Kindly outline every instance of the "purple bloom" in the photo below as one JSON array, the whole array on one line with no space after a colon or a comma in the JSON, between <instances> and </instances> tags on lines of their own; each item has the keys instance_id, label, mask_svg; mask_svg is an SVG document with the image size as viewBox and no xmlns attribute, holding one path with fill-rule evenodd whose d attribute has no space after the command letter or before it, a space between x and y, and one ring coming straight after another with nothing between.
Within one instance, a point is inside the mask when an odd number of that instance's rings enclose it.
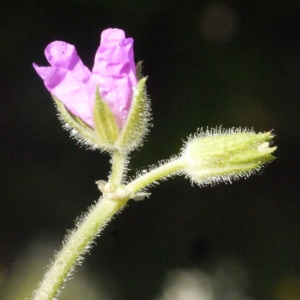
<instances>
[{"instance_id":1,"label":"purple bloom","mask_svg":"<svg viewBox=\"0 0 300 300\"><path fill-rule=\"evenodd\" d=\"M86 67L80 59L74 46L62 41L55 41L49 44L45 50L45 55L51 66L45 67L40 67L33 63L33 65L36 71L43 80L46 87L51 94L64 103L65 106L75 115L79 117L90 126L94 127L93 114L93 110L95 101L96 89L98 86L102 100L108 104L115 117L116 122L121 129L124 124L128 116L133 94L133 89L137 86L136 70L133 51L133 38L125 38L125 31L118 29L105 29L101 35L101 42L96 54L92 72Z\"/></svg>"}]
</instances>

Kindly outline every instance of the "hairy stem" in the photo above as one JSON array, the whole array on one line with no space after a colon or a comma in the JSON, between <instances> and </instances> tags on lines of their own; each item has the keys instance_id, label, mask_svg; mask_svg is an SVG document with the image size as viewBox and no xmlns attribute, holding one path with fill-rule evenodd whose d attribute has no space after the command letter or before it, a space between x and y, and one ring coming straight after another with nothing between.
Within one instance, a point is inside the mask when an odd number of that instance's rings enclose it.
<instances>
[{"instance_id":1,"label":"hairy stem","mask_svg":"<svg viewBox=\"0 0 300 300\"><path fill-rule=\"evenodd\" d=\"M76 227L67 237L60 252L56 255L55 260L50 266L38 288L34 293L32 300L51 300L56 297L60 289L78 262L83 259L83 255L88 251L94 239L98 236L100 232L112 218L112 216L122 209L130 198L118 198L108 197L108 194L104 194L95 205L94 204L78 223ZM126 186L135 193L154 182L175 174L182 171L186 164L185 160L180 158L170 160L170 161L142 175ZM110 183L117 187L122 183L127 157L117 151L112 157L112 171L110 177Z\"/></svg>"},{"instance_id":2,"label":"hairy stem","mask_svg":"<svg viewBox=\"0 0 300 300\"><path fill-rule=\"evenodd\" d=\"M112 200L104 196L93 206L91 207L89 211L78 223L74 231L69 234L66 239L60 252L56 255L55 260L50 266L48 271L45 275L37 290L35 291L32 300L51 300L55 298L63 284L66 280L78 262L82 259L84 254L88 251L94 239L111 219L113 215L122 209L129 199Z\"/></svg>"},{"instance_id":3,"label":"hairy stem","mask_svg":"<svg viewBox=\"0 0 300 300\"><path fill-rule=\"evenodd\" d=\"M118 151L115 151L112 155L111 161L112 167L109 181L110 181L111 184L116 187L120 185L126 172L126 168L128 159L126 155Z\"/></svg>"},{"instance_id":4,"label":"hairy stem","mask_svg":"<svg viewBox=\"0 0 300 300\"><path fill-rule=\"evenodd\" d=\"M136 179L127 185L127 187L133 191L135 193L141 190L154 182L165 178L181 172L185 167L186 166L186 162L185 160L181 158L176 158L178 159L173 159L166 163L142 175L141 175Z\"/></svg>"}]
</instances>

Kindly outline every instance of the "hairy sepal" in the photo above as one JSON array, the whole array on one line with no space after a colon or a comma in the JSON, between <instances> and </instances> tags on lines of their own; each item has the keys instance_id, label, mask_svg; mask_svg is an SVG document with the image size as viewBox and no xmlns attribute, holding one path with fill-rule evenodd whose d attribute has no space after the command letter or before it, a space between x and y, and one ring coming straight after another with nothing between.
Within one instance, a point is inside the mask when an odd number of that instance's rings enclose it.
<instances>
[{"instance_id":1,"label":"hairy sepal","mask_svg":"<svg viewBox=\"0 0 300 300\"><path fill-rule=\"evenodd\" d=\"M95 150L97 149L104 152L112 152L115 148L110 144L100 138L98 133L91 127L87 124L80 118L76 116L70 111L66 108L62 101L61 101L52 95L54 101L58 112L58 116L63 125L63 127L70 132L71 137L75 138L80 144L85 146L89 149Z\"/></svg>"},{"instance_id":2,"label":"hairy sepal","mask_svg":"<svg viewBox=\"0 0 300 300\"><path fill-rule=\"evenodd\" d=\"M115 145L118 149L120 151L124 153L128 153L136 148L142 144L143 139L148 132L149 123L150 119L150 107L148 98L146 94L146 76L145 78L140 79L136 88L134 92L130 110L126 121L120 133Z\"/></svg>"},{"instance_id":3,"label":"hairy sepal","mask_svg":"<svg viewBox=\"0 0 300 300\"><path fill-rule=\"evenodd\" d=\"M220 127L210 130L202 131L189 139L182 150L182 156L186 161L185 173L191 180L201 186L222 182L229 182L241 178L247 178L252 174L257 172L265 165L276 158L271 154L276 150L276 147L270 147L270 143L275 136L270 132L256 133L252 130L236 128L225 130Z\"/></svg>"},{"instance_id":4,"label":"hairy sepal","mask_svg":"<svg viewBox=\"0 0 300 300\"><path fill-rule=\"evenodd\" d=\"M119 129L116 123L115 118L108 104L102 100L99 91L97 87L94 108L93 112L94 114L94 122L95 130L99 138L102 142L108 148L115 149L114 145L118 137L119 133Z\"/></svg>"}]
</instances>

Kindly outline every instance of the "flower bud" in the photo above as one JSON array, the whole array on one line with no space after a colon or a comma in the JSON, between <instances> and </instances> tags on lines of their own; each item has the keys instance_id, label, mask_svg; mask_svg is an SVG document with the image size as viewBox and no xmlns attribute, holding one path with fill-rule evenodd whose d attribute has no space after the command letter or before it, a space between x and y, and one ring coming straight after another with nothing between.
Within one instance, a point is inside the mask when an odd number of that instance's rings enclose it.
<instances>
[{"instance_id":1,"label":"flower bud","mask_svg":"<svg viewBox=\"0 0 300 300\"><path fill-rule=\"evenodd\" d=\"M245 129L238 129L222 130L220 127L213 130L204 132L202 131L188 140L182 151L182 157L186 162L186 166L184 171L191 180L201 186L205 185L218 183L222 181L229 182L241 178L246 178L258 171L267 163L271 161L275 158L272 154L276 149L276 147L270 147L270 143L274 137L271 132L259 133L256 134L254 131Z\"/></svg>"},{"instance_id":2,"label":"flower bud","mask_svg":"<svg viewBox=\"0 0 300 300\"><path fill-rule=\"evenodd\" d=\"M91 71L84 65L77 53L76 48L72 45L62 41L55 41L46 46L45 55L50 64L47 68L32 64L36 71L43 80L46 87L55 100L60 117L66 128L71 129L71 134L78 138L82 143L94 148L99 148L106 151L118 150L126 153L138 146L146 133L150 114L148 102L145 91L145 78L138 80L137 72L134 60L133 45L133 39L125 37L124 31L119 29L107 29L102 32L100 45L96 52L94 65Z\"/></svg>"}]
</instances>

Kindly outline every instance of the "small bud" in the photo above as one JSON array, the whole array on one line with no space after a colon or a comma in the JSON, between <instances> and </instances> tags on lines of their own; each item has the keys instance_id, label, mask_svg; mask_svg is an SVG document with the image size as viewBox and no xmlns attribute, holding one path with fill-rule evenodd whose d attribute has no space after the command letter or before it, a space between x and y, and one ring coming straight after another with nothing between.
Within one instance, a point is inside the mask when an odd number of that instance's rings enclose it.
<instances>
[{"instance_id":1,"label":"small bud","mask_svg":"<svg viewBox=\"0 0 300 300\"><path fill-rule=\"evenodd\" d=\"M270 142L274 136L271 132L259 133L256 134L254 131L245 129L233 129L225 130L217 128L210 131L208 129L205 133L202 131L190 139L182 150L182 158L186 160L186 167L184 171L189 178L201 186L205 185L218 183L222 181L229 182L241 178L246 178L258 171L267 163L271 161L275 158L272 154L276 149L276 147L270 147Z\"/></svg>"}]
</instances>

